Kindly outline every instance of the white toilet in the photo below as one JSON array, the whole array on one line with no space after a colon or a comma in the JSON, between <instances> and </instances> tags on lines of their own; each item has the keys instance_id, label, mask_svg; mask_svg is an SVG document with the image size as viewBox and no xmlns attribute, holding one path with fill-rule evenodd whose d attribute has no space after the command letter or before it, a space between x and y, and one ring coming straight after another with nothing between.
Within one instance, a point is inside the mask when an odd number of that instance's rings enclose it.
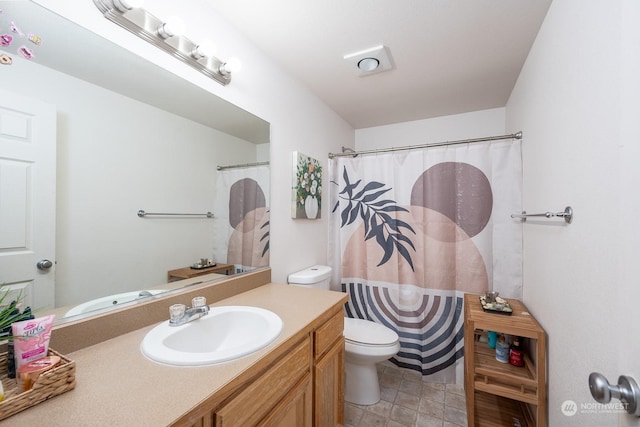
<instances>
[{"instance_id":1,"label":"white toilet","mask_svg":"<svg viewBox=\"0 0 640 427\"><path fill-rule=\"evenodd\" d=\"M399 338L396 332L385 326L371 321L345 317L344 333L345 339L345 370L346 374L345 395L345 400L352 403L363 405L371 405L377 403L380 399L380 391L376 363L386 360L398 353L400 349ZM288 283L293 285L328 290L331 272L331 268L327 266L317 265L288 275Z\"/></svg>"}]
</instances>

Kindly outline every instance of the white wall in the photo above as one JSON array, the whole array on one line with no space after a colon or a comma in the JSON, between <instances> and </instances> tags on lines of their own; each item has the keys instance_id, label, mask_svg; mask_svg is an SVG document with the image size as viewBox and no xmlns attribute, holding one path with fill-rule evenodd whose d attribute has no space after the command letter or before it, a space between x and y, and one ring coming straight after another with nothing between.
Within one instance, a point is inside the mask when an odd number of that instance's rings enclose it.
<instances>
[{"instance_id":1,"label":"white wall","mask_svg":"<svg viewBox=\"0 0 640 427\"><path fill-rule=\"evenodd\" d=\"M500 108L493 109L408 122L356 130L356 150L366 150L415 145L437 142L467 139L505 134L505 108Z\"/></svg>"},{"instance_id":2,"label":"white wall","mask_svg":"<svg viewBox=\"0 0 640 427\"><path fill-rule=\"evenodd\" d=\"M587 413L587 405L596 403L590 396L587 380L590 371L601 371L615 385L619 374L640 375L638 335L638 276L637 245L640 235L636 228L638 203L638 108L638 8L632 0L600 1L563 0L553 2L507 105L507 131L523 129L524 206L527 211L563 210L567 204L573 207L576 219L568 226L527 224L524 228L524 302L547 331L549 342L549 426L600 426L630 423L638 420L596 407L594 413ZM561 405L568 400L576 402L578 413L570 417L563 415Z\"/></svg>"},{"instance_id":3,"label":"white wall","mask_svg":"<svg viewBox=\"0 0 640 427\"><path fill-rule=\"evenodd\" d=\"M147 6L151 12L161 17L173 14L180 16L188 26L187 36L195 40L210 38L218 45L218 56L227 59L233 56L240 58L243 64L243 71L234 76L232 82L224 87L115 25L103 17L91 2L80 2L69 0L36 0L42 5L160 65L182 77L270 122L271 126L270 160L272 173L271 188L271 255L272 277L275 282L285 282L288 273L316 263L326 263L327 231L327 205L322 206L321 220L294 220L290 218L291 172L292 152L297 150L320 160L326 168L328 151L339 151L341 146L354 146L354 130L305 88L283 72L281 68L257 49L215 12L206 0L192 0L179 2L164 0L150 2Z\"/></svg>"},{"instance_id":4,"label":"white wall","mask_svg":"<svg viewBox=\"0 0 640 427\"><path fill-rule=\"evenodd\" d=\"M135 215L139 209L155 212L205 212L214 210L213 205L217 164L234 164L256 160L256 145L49 69L29 61L14 57L14 64L4 71L0 86L54 105L57 111L56 260L56 306L64 306L111 294L145 288L166 282L168 270L182 267L211 254L213 231L212 221L199 219L142 220ZM68 96L79 93L83 96Z\"/></svg>"}]
</instances>

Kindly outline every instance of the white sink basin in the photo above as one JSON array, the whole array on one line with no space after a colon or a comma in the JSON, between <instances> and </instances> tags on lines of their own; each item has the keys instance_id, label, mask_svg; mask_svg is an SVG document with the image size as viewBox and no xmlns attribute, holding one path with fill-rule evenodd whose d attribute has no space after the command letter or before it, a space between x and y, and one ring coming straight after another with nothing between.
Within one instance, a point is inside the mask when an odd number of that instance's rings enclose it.
<instances>
[{"instance_id":1,"label":"white sink basin","mask_svg":"<svg viewBox=\"0 0 640 427\"><path fill-rule=\"evenodd\" d=\"M92 311L111 307L115 305L133 301L141 298L145 298L147 296L141 295L141 292L148 292L154 295L165 291L159 290L151 290L149 291L134 291L111 295L95 299L78 305L72 308L65 313L64 317L72 316L86 313Z\"/></svg>"},{"instance_id":2,"label":"white sink basin","mask_svg":"<svg viewBox=\"0 0 640 427\"><path fill-rule=\"evenodd\" d=\"M278 337L282 329L283 323L279 316L272 312L261 308L246 306L221 306L211 308L207 315L180 326L169 326L169 320L165 321L148 332L141 344L142 353L154 361L172 365L189 366L213 364L240 358L256 351L268 345Z\"/></svg>"}]
</instances>

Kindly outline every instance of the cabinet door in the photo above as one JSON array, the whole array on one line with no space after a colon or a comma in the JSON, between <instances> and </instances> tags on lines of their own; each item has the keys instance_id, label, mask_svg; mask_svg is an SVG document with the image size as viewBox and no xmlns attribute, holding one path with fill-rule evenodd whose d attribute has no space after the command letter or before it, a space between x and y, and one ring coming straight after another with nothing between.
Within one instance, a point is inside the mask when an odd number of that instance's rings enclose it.
<instances>
[{"instance_id":1,"label":"cabinet door","mask_svg":"<svg viewBox=\"0 0 640 427\"><path fill-rule=\"evenodd\" d=\"M305 379L289 393L281 401L271 412L258 426L265 427L312 427L313 388L310 375L307 375Z\"/></svg>"},{"instance_id":2,"label":"cabinet door","mask_svg":"<svg viewBox=\"0 0 640 427\"><path fill-rule=\"evenodd\" d=\"M315 386L314 395L314 426L319 427L332 427L344 424L344 361L345 353L344 338L339 338L330 350L318 361L316 361L314 369Z\"/></svg>"},{"instance_id":3,"label":"cabinet door","mask_svg":"<svg viewBox=\"0 0 640 427\"><path fill-rule=\"evenodd\" d=\"M212 414L208 414L208 415L203 417L196 422L190 425L189 427L213 427L213 425Z\"/></svg>"},{"instance_id":4,"label":"cabinet door","mask_svg":"<svg viewBox=\"0 0 640 427\"><path fill-rule=\"evenodd\" d=\"M245 388L233 399L216 412L215 427L224 427L251 426L256 425L267 416L282 402L292 389L296 387L305 376L310 374L310 368L311 346L308 338L292 349L290 353L286 355L260 377Z\"/></svg>"}]
</instances>

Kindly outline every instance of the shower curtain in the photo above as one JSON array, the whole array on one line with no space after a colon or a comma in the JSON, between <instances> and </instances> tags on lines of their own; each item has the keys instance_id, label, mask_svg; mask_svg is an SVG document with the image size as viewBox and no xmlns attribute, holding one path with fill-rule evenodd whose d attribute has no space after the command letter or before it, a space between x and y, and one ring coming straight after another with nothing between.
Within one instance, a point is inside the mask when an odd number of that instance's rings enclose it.
<instances>
[{"instance_id":1,"label":"shower curtain","mask_svg":"<svg viewBox=\"0 0 640 427\"><path fill-rule=\"evenodd\" d=\"M216 185L216 192L214 206L214 233L213 256L214 261L234 265L236 273L250 270L269 265L269 250L270 236L269 217L270 213L269 204L269 166L258 166L223 170L217 172Z\"/></svg>"},{"instance_id":2,"label":"shower curtain","mask_svg":"<svg viewBox=\"0 0 640 427\"><path fill-rule=\"evenodd\" d=\"M519 221L510 218L510 214L521 212L522 175L520 140L505 141L444 146L353 157L338 157L329 162L330 231L329 258L333 268L332 288L348 293L349 298L344 310L348 316L375 321L395 330L400 336L401 350L391 361L397 365L421 372L427 381L461 382L458 360L463 357L463 293L482 293L489 289L497 290L505 297L522 298L522 227Z\"/></svg>"}]
</instances>

